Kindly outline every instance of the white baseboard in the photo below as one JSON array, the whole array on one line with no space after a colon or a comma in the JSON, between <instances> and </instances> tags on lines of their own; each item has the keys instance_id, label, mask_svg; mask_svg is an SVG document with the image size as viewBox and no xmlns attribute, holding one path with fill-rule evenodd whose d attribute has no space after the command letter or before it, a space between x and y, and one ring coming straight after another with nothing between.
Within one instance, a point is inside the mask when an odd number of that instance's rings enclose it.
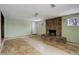
<instances>
[{"instance_id":1,"label":"white baseboard","mask_svg":"<svg viewBox=\"0 0 79 59\"><path fill-rule=\"evenodd\" d=\"M67 44L76 45L74 46L79 46L79 44L76 44L71 42L67 42Z\"/></svg>"},{"instance_id":2,"label":"white baseboard","mask_svg":"<svg viewBox=\"0 0 79 59\"><path fill-rule=\"evenodd\" d=\"M6 37L5 40L10 40L18 38L23 38L27 36L30 36L28 35L22 35L24 36L20 36L12 37Z\"/></svg>"}]
</instances>

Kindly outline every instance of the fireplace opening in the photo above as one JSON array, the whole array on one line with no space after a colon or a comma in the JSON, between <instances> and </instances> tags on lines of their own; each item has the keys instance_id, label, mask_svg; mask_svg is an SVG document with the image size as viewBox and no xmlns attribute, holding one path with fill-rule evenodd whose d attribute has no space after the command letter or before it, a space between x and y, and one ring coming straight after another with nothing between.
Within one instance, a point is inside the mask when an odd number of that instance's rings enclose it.
<instances>
[{"instance_id":1,"label":"fireplace opening","mask_svg":"<svg viewBox=\"0 0 79 59\"><path fill-rule=\"evenodd\" d=\"M56 36L56 30L49 30L49 35L52 36Z\"/></svg>"}]
</instances>

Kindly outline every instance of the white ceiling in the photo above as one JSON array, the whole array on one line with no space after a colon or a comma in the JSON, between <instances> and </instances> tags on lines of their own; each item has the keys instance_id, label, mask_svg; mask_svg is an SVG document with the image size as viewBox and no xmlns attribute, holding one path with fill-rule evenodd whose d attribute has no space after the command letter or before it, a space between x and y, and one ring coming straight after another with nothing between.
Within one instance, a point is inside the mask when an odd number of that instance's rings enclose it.
<instances>
[{"instance_id":1,"label":"white ceiling","mask_svg":"<svg viewBox=\"0 0 79 59\"><path fill-rule=\"evenodd\" d=\"M49 18L53 18L59 16L68 15L69 14L78 13L79 11L79 4L56 4L56 7L52 8L51 8L49 4L1 4L0 7L0 9L3 13L6 19L10 19L19 20L34 20L35 19L34 15L36 12L39 13L38 17L36 18L40 18L44 19Z\"/></svg>"}]
</instances>

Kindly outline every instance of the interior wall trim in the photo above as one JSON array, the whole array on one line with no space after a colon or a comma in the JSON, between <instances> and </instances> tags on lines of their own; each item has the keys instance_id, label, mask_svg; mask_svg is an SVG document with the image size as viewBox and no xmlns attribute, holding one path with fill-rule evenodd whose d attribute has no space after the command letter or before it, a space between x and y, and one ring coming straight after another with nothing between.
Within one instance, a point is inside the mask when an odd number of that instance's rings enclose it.
<instances>
[{"instance_id":1,"label":"interior wall trim","mask_svg":"<svg viewBox=\"0 0 79 59\"><path fill-rule=\"evenodd\" d=\"M28 35L22 35L24 36L20 36L12 37L5 37L5 40L10 40L18 38L23 38L27 36L30 36Z\"/></svg>"},{"instance_id":2,"label":"interior wall trim","mask_svg":"<svg viewBox=\"0 0 79 59\"><path fill-rule=\"evenodd\" d=\"M79 46L79 44L77 43L68 41L67 43L72 45Z\"/></svg>"}]
</instances>

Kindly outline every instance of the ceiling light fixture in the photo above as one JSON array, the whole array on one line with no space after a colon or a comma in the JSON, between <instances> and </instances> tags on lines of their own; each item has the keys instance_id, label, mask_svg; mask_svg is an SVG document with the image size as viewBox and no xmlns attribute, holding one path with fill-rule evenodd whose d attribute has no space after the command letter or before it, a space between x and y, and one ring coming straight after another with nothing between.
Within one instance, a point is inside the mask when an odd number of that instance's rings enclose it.
<instances>
[{"instance_id":1,"label":"ceiling light fixture","mask_svg":"<svg viewBox=\"0 0 79 59\"><path fill-rule=\"evenodd\" d=\"M34 15L36 17L40 14L36 12Z\"/></svg>"},{"instance_id":2,"label":"ceiling light fixture","mask_svg":"<svg viewBox=\"0 0 79 59\"><path fill-rule=\"evenodd\" d=\"M33 19L34 22L41 21L43 19L39 18L39 14L40 13L36 12L34 14L34 21Z\"/></svg>"},{"instance_id":3,"label":"ceiling light fixture","mask_svg":"<svg viewBox=\"0 0 79 59\"><path fill-rule=\"evenodd\" d=\"M55 7L55 4L50 4L50 7L53 8Z\"/></svg>"}]
</instances>

